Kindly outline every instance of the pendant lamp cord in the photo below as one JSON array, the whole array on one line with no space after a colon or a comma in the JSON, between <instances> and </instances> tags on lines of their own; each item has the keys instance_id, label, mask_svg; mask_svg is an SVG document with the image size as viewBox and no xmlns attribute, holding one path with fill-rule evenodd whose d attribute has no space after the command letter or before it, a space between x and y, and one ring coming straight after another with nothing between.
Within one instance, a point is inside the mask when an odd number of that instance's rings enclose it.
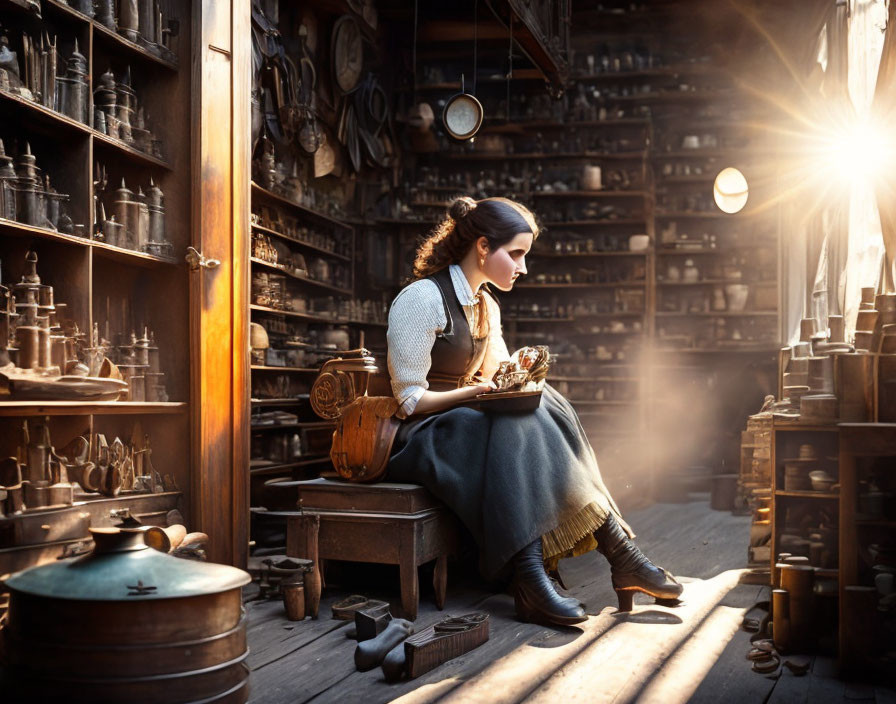
<instances>
[{"instance_id":1,"label":"pendant lamp cord","mask_svg":"<svg viewBox=\"0 0 896 704\"><path fill-rule=\"evenodd\" d=\"M509 36L510 38L508 60L507 85L506 108L506 118L507 122L510 122L510 107L511 85L511 81L513 73L513 24L514 16L511 12L509 23Z\"/></svg>"},{"instance_id":2,"label":"pendant lamp cord","mask_svg":"<svg viewBox=\"0 0 896 704\"><path fill-rule=\"evenodd\" d=\"M412 88L413 105L417 105L417 82L416 78L417 74L417 45L418 23L418 0L414 0L414 27L412 47L412 70L413 90Z\"/></svg>"},{"instance_id":3,"label":"pendant lamp cord","mask_svg":"<svg viewBox=\"0 0 896 704\"><path fill-rule=\"evenodd\" d=\"M472 93L476 95L477 77L477 61L478 39L478 0L474 0L474 36L473 59L473 72Z\"/></svg>"}]
</instances>

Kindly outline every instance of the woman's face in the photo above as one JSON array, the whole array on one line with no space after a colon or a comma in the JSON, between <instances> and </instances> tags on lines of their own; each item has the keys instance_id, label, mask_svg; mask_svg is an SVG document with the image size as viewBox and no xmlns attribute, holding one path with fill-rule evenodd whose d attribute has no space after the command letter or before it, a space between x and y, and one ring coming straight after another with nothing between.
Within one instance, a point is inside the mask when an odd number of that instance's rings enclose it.
<instances>
[{"instance_id":1,"label":"woman's face","mask_svg":"<svg viewBox=\"0 0 896 704\"><path fill-rule=\"evenodd\" d=\"M489 281L499 289L505 291L511 290L518 276L527 273L525 258L531 248L534 239L531 232L520 232L512 240L486 255L483 271Z\"/></svg>"}]
</instances>

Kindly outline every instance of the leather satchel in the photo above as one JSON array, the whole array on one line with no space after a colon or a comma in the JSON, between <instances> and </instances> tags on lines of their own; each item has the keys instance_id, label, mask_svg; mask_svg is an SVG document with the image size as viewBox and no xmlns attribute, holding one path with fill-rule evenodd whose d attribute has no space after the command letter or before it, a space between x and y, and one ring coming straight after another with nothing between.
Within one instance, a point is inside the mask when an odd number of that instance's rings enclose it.
<instances>
[{"instance_id":1,"label":"leather satchel","mask_svg":"<svg viewBox=\"0 0 896 704\"><path fill-rule=\"evenodd\" d=\"M366 348L347 352L345 357L328 361L322 367L311 389L311 406L320 417L336 421L330 457L337 472L345 479L358 482L375 482L383 476L400 423L394 416L399 406L393 396L368 396L371 378L377 382L380 375L374 359Z\"/></svg>"}]
</instances>

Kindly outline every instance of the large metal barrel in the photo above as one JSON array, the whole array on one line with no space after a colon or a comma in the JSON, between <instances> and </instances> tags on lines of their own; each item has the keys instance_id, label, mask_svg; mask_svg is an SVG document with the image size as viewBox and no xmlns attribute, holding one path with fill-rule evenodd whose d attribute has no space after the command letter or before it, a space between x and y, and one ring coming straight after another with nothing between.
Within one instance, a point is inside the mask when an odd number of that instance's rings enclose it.
<instances>
[{"instance_id":1,"label":"large metal barrel","mask_svg":"<svg viewBox=\"0 0 896 704\"><path fill-rule=\"evenodd\" d=\"M146 547L141 530L117 529L91 529L96 546L91 554L25 570L7 579L11 599L1 641L11 692L14 701L125 702L137 704L196 702L245 702L249 696L245 615L241 603L241 587L251 579L246 572L228 566L178 559Z\"/></svg>"}]
</instances>

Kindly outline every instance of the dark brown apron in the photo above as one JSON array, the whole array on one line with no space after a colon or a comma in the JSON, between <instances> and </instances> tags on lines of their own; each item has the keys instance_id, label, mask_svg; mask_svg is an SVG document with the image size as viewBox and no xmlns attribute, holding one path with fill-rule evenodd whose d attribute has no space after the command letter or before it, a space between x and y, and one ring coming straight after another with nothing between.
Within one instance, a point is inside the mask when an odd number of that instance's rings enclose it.
<instances>
[{"instance_id":1,"label":"dark brown apron","mask_svg":"<svg viewBox=\"0 0 896 704\"><path fill-rule=\"evenodd\" d=\"M474 339L465 313L457 297L449 269L445 268L429 277L439 288L447 321L444 329L438 333L431 352L431 366L427 378L430 391L445 391L464 386L480 368L486 355L488 340L488 334L481 338ZM490 296L491 292L485 289Z\"/></svg>"}]
</instances>

